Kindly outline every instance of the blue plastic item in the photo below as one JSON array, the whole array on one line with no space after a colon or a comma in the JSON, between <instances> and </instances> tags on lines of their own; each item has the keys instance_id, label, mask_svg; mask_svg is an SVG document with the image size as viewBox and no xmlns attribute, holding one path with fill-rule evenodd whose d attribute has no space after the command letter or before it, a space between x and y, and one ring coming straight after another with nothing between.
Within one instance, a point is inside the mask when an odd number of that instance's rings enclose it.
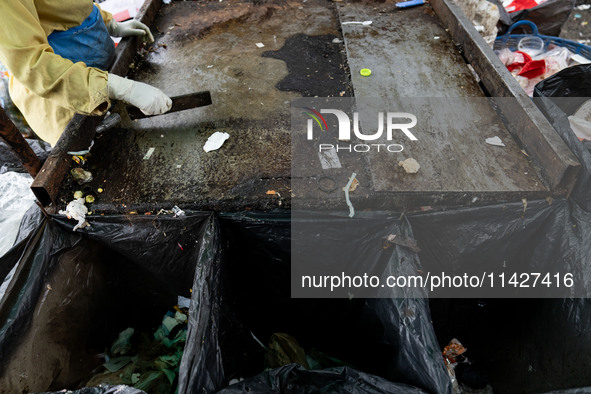
<instances>
[{"instance_id":1,"label":"blue plastic item","mask_svg":"<svg viewBox=\"0 0 591 394\"><path fill-rule=\"evenodd\" d=\"M406 1L395 4L397 8L407 8L411 7L425 4L425 1L423 0L408 0L410 1Z\"/></svg>"},{"instance_id":2,"label":"blue plastic item","mask_svg":"<svg viewBox=\"0 0 591 394\"><path fill-rule=\"evenodd\" d=\"M591 47L573 41L560 38L559 37L549 36L539 34L538 28L533 22L526 20L522 20L510 26L506 34L496 38L493 48L495 50L501 50L508 47L511 51L516 51L520 40L525 37L532 36L540 37L544 41L545 49L552 45L560 47L565 47L575 54L579 54L587 59L591 60ZM532 34L510 34L517 26L528 26L532 29Z\"/></svg>"}]
</instances>

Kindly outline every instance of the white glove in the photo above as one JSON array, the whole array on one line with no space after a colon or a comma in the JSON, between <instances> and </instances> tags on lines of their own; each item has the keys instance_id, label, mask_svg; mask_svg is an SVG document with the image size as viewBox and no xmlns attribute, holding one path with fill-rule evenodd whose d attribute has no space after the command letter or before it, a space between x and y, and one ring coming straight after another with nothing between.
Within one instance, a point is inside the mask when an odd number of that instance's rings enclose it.
<instances>
[{"instance_id":1,"label":"white glove","mask_svg":"<svg viewBox=\"0 0 591 394\"><path fill-rule=\"evenodd\" d=\"M108 25L107 29L110 35L114 37L142 36L144 40L150 43L154 42L154 37L150 31L149 27L139 21L134 19L123 22L118 22L112 19Z\"/></svg>"},{"instance_id":2,"label":"white glove","mask_svg":"<svg viewBox=\"0 0 591 394\"><path fill-rule=\"evenodd\" d=\"M147 84L123 78L114 74L108 73L108 84L109 98L123 101L132 105L140 109L145 115L155 115L164 113L171 109L172 101L169 97L160 90Z\"/></svg>"}]
</instances>

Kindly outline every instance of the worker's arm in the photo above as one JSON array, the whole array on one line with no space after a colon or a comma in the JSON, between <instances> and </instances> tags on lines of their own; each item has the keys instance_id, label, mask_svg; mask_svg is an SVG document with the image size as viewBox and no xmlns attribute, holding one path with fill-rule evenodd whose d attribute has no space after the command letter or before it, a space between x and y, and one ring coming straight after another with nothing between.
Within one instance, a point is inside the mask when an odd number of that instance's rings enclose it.
<instances>
[{"instance_id":1,"label":"worker's arm","mask_svg":"<svg viewBox=\"0 0 591 394\"><path fill-rule=\"evenodd\" d=\"M74 63L55 54L48 43L46 34L41 26L33 0L12 0L10 1L0 1L0 60L23 86L40 97L51 100L57 105L86 115L99 115L104 113L110 105L107 85L108 73L95 68L87 67L82 62Z\"/></svg>"}]
</instances>

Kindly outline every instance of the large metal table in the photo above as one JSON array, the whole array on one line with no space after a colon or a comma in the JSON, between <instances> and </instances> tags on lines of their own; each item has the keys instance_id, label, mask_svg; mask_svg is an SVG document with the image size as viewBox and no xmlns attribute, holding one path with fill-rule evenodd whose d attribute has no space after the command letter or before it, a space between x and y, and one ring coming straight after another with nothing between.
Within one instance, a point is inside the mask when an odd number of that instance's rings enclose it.
<instances>
[{"instance_id":1,"label":"large metal table","mask_svg":"<svg viewBox=\"0 0 591 394\"><path fill-rule=\"evenodd\" d=\"M346 205L340 187L348 182L351 166L358 168L360 187L351 197L355 204L392 209L411 209L423 205L452 205L566 196L576 180L579 162L451 0L434 0L420 7L400 10L392 2L299 0L281 2L265 1L176 1L164 6L160 0L148 0L141 11L142 18L152 26L157 42L140 56L133 58L137 42L123 42L113 72L157 86L170 96L209 89L214 102L211 106L134 122L130 127L114 129L95 138L93 130L100 119L79 117L72 121L32 185L33 190L46 209L54 212L72 199L72 193L77 187L67 174L73 162L66 152L84 149L95 139L87 167L95 175L89 189L103 188L92 208L95 212L153 212L176 205L185 208L223 211L289 209L292 194L305 199L311 207L318 203L338 209ZM395 103L411 98L433 98L435 104L447 100L448 106L434 104L430 111L449 120L448 126L425 136L407 152L422 164L421 177L408 177L397 167L397 161L371 154L353 159L348 167L329 173L340 188L329 193L318 188L317 180L324 172L316 162L305 168L291 168L290 100L303 96L329 96L380 97ZM229 132L230 138L219 151L205 153L201 147L213 131ZM481 125L493 126L507 146L501 150L484 143L491 130ZM509 98L492 106L483 104L486 96ZM372 20L371 26L341 24L353 20ZM369 79L361 76L358 69L368 67L374 71ZM509 121L504 124L500 112Z\"/></svg>"}]
</instances>

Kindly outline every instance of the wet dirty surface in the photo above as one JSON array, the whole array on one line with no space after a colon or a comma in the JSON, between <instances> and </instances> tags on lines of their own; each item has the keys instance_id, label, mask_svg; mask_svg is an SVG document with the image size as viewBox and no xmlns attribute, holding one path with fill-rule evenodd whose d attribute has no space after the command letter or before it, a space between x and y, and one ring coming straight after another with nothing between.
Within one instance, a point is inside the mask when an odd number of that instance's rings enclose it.
<instances>
[{"instance_id":1,"label":"wet dirty surface","mask_svg":"<svg viewBox=\"0 0 591 394\"><path fill-rule=\"evenodd\" d=\"M268 51L280 50L289 38L321 36L327 39L311 39L321 44L320 49L332 45L327 61L343 52L343 44L332 44L332 39L340 36L334 5L329 1L209 2L175 2L163 6L157 18L155 29L156 42L150 51L136 61L130 77L160 88L170 96L205 90L210 90L213 102L210 106L133 122L130 128L113 130L98 138L87 166L95 174L92 188L102 187L105 191L98 196L93 210L148 211L163 208L170 209L172 205L215 210L271 209L288 206L290 194L290 143L289 104L291 99L302 95L298 92L282 91L275 87L289 75L287 63L291 57L283 50L280 55L284 60L273 59ZM219 150L205 153L203 147L208 137L216 131L229 133L230 137ZM334 73L330 62L309 64L324 75ZM62 195L61 204L71 199L71 189ZM328 92L320 80L309 84ZM300 54L294 46L291 59L299 58ZM335 80L327 78L327 86L334 86ZM144 160L146 154L153 147L153 152L149 158ZM342 72L336 82L346 81ZM339 85L336 94L348 87ZM271 189L278 194L267 194Z\"/></svg>"},{"instance_id":2,"label":"wet dirty surface","mask_svg":"<svg viewBox=\"0 0 591 394\"><path fill-rule=\"evenodd\" d=\"M287 39L284 46L276 51L270 51L263 53L262 57L269 57L285 61L288 69L289 74L275 86L280 90L300 92L303 97L347 97L352 96L352 88L343 40L334 35L312 36L298 34Z\"/></svg>"},{"instance_id":3,"label":"wet dirty surface","mask_svg":"<svg viewBox=\"0 0 591 394\"><path fill-rule=\"evenodd\" d=\"M399 10L393 3L386 3L375 6L354 2L356 3L339 3L338 8L347 50L356 97L481 97L485 95L476 82L459 51L429 5ZM346 24L353 21L372 21L370 26ZM372 70L371 76L365 77L359 74L364 67Z\"/></svg>"},{"instance_id":4,"label":"wet dirty surface","mask_svg":"<svg viewBox=\"0 0 591 394\"><path fill-rule=\"evenodd\" d=\"M356 98L362 103L367 98L366 109L372 113L391 111L408 112L417 115L416 141L411 141L399 132L396 141L405 146L401 153L378 152L374 150L368 153L374 187L377 192L487 192L534 192L547 190L487 100L457 48L428 5L400 10L391 4L384 4L374 9L358 3L340 3L338 9L341 21L372 21L372 25L342 25ZM417 174L407 174L397 163L408 158L415 158L422 167ZM506 146L499 147L486 144L485 139L499 136ZM389 103L380 109L376 108L374 97L381 97L380 102ZM375 130L377 121L373 119L365 125L367 130ZM373 70L369 77L362 76L359 72L363 67ZM388 143L385 138L375 142Z\"/></svg>"},{"instance_id":5,"label":"wet dirty surface","mask_svg":"<svg viewBox=\"0 0 591 394\"><path fill-rule=\"evenodd\" d=\"M326 0L290 1L177 1L162 6L153 29L157 41L136 59L128 77L156 86L171 96L210 90L213 105L136 121L99 136L85 168L93 172L94 180L85 189L97 199L88 209L98 212L153 213L176 205L185 208L226 211L289 209L293 194L315 204L339 208L345 206L342 189L355 171L360 187L350 197L357 204L398 209L410 206L508 200L546 196L546 189L490 107L468 101L447 106L431 103L431 108L412 109L400 97L480 97L484 95L461 54L428 5L404 10L395 9L393 2L334 2ZM315 147L295 137L292 144L290 101L300 97L348 97L354 93L357 98L380 97L388 100L390 111L398 106L416 114L423 123L418 142L405 143L403 153L338 154L344 166L323 171ZM203 146L213 132L227 132L230 137L219 150L204 153ZM412 156L421 164L420 173L407 175L397 163ZM71 200L73 191L81 188L67 179L58 200L61 206ZM483 139L498 135L507 146L503 148L488 146ZM305 158L292 168L292 149ZM372 20L371 26L348 25L341 22ZM358 73L361 68L371 68L372 76L364 77ZM373 125L363 120L361 129L367 134ZM446 127L439 127L442 118Z\"/></svg>"}]
</instances>

